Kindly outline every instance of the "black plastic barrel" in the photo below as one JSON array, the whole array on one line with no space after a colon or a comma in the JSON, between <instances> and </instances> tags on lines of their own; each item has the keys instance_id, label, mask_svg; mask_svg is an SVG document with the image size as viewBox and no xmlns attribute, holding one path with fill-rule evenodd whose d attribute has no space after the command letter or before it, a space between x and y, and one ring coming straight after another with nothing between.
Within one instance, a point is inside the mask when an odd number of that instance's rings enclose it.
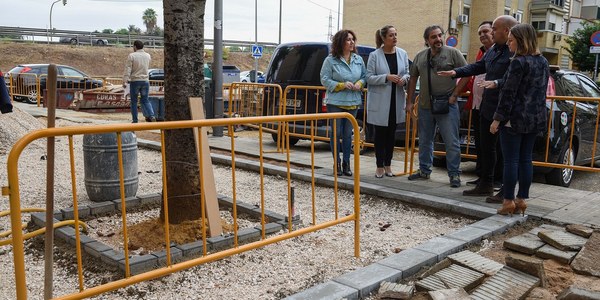
<instances>
[{"instance_id":1,"label":"black plastic barrel","mask_svg":"<svg viewBox=\"0 0 600 300\"><path fill-rule=\"evenodd\" d=\"M120 185L118 153L117 137L116 133L108 133L106 134L88 134L84 135L83 140L85 183L86 191L91 201L99 202L120 199ZM138 188L137 141L136 137L133 132L123 132L121 136L124 177L125 197L134 197Z\"/></svg>"}]
</instances>

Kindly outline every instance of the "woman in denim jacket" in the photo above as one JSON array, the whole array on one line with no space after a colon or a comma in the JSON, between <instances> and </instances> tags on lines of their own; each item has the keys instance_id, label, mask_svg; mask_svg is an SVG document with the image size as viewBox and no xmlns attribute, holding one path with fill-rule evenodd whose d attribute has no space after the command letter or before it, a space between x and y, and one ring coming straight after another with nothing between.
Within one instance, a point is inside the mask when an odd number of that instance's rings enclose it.
<instances>
[{"instance_id":1,"label":"woman in denim jacket","mask_svg":"<svg viewBox=\"0 0 600 300\"><path fill-rule=\"evenodd\" d=\"M327 112L347 112L356 117L357 111L362 100L362 88L365 84L366 68L362 57L356 54L356 35L350 30L340 30L332 37L331 54L325 59L320 72L320 77L322 85L326 88L326 95L324 100L327 105ZM349 120L345 119L335 119L336 129L336 134L335 139L332 134L330 145L334 158L334 167L335 173L339 176L343 175L352 176L352 172L350 168L350 156L352 141L352 125ZM343 159L340 166L339 150L341 149L343 153ZM337 144L333 143L337 140Z\"/></svg>"},{"instance_id":2,"label":"woman in denim jacket","mask_svg":"<svg viewBox=\"0 0 600 300\"><path fill-rule=\"evenodd\" d=\"M536 30L529 24L518 24L511 28L508 38L508 47L514 54L504 80L504 84L500 93L499 102L490 127L490 133L500 132L500 141L504 158L503 186L504 198L502 207L498 209L498 214L511 214L516 211L524 214L527 207L525 199L529 198L529 189L531 185L533 175L532 154L536 135L546 129L548 113L546 107L546 91L550 74L547 60L540 53L537 47ZM518 180L519 186L515 200L515 188ZM483 82L483 86L490 82Z\"/></svg>"}]
</instances>

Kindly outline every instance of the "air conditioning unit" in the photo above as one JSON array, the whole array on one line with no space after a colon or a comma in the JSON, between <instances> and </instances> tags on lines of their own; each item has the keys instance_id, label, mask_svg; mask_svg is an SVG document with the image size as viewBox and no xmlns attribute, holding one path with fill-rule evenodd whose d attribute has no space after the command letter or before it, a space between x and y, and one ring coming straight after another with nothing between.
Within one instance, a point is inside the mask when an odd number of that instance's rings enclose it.
<instances>
[{"instance_id":1,"label":"air conditioning unit","mask_svg":"<svg viewBox=\"0 0 600 300\"><path fill-rule=\"evenodd\" d=\"M553 42L561 41L562 39L562 35L558 34L554 34L553 38Z\"/></svg>"},{"instance_id":2,"label":"air conditioning unit","mask_svg":"<svg viewBox=\"0 0 600 300\"><path fill-rule=\"evenodd\" d=\"M464 15L460 14L462 15L458 15L457 20L458 23L461 24L468 24L468 15Z\"/></svg>"},{"instance_id":3,"label":"air conditioning unit","mask_svg":"<svg viewBox=\"0 0 600 300\"><path fill-rule=\"evenodd\" d=\"M522 23L523 15L522 13L516 12L518 13L514 13L513 16L517 21L517 22Z\"/></svg>"}]
</instances>

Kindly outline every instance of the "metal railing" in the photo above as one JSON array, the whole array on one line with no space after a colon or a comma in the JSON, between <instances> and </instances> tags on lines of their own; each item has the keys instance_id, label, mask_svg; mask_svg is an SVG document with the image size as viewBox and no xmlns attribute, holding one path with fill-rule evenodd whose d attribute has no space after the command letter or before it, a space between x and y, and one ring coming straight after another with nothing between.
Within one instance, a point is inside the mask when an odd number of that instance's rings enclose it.
<instances>
[{"instance_id":1,"label":"metal railing","mask_svg":"<svg viewBox=\"0 0 600 300\"><path fill-rule=\"evenodd\" d=\"M67 159L70 163L70 170L58 170L58 172L70 172L71 195L61 195L73 200L74 218L74 227L79 229L78 203L74 138L86 134L116 133L122 218L124 237L123 245L127 245L127 208L125 202L123 160L121 134L130 131L159 130L161 139L162 181L164 192L162 196L163 207L165 214L165 245L171 245L168 232L169 199L166 187L168 180L165 149L165 133L171 130L197 128L198 140L202 141L203 128L217 126L227 126L231 131L233 126L244 124L255 124L258 128L261 151L259 155L261 184L256 187L261 189L260 198L251 200L260 203L262 233L259 241L238 245L238 239L235 174L236 157L235 152L235 138L231 137L231 156L234 233L234 247L219 252L207 253L207 239L206 226L202 226L202 256L187 261L175 263L171 260L170 247L165 247L166 255L166 266L136 275L131 276L128 246L123 247L125 260L125 278L92 287L86 288L84 283L81 235L76 231L75 243L77 260L78 292L59 296L60 299L78 299L93 296L140 282L149 280L274 243L347 222L354 222L354 255L359 258L360 252L359 226L360 216L360 179L359 156L356 149L354 155L354 176L353 180L354 204L353 212L344 216L339 215L338 209L337 176L334 185L334 197L326 197L319 202L334 206L334 216L317 216L315 185L314 145L312 151L311 167L312 181L311 216L312 222L304 228L296 228L292 227L293 213L291 190L290 153L288 148L286 152L287 170L287 212L287 232L272 236L265 236L265 211L270 205L265 201L263 180L264 166L262 146L263 128L262 124L301 121L317 122L329 118L345 118L350 121L354 129L358 131L358 124L350 114L345 113L305 115L233 118L221 119L130 124L118 124L54 128L35 131L28 134L15 143L9 154L7 161L8 177L8 186L2 188L2 194L9 197L15 277L15 286L17 299L27 299L27 288L24 249L24 236L21 230L21 182L28 182L27 178L20 178L18 161L27 146L41 139L59 137L65 137L62 141L68 143L69 151L59 151L63 156L55 159ZM201 204L201 224L206 224L205 197L202 192L198 197ZM203 164L211 162L198 160L199 178L205 178ZM197 147L198 157L203 157L203 147ZM354 142L358 144L358 136L354 136ZM309 139L314 144L314 133ZM201 187L206 183L201 179ZM71 292L63 290L64 294Z\"/></svg>"}]
</instances>

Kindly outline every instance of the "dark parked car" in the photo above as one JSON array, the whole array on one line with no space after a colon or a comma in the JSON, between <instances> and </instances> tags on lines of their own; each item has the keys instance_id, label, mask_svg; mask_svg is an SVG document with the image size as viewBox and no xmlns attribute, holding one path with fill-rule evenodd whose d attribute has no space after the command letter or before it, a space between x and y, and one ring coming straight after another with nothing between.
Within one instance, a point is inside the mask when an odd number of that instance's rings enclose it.
<instances>
[{"instance_id":1,"label":"dark parked car","mask_svg":"<svg viewBox=\"0 0 600 300\"><path fill-rule=\"evenodd\" d=\"M45 91L49 64L23 64L13 68L8 72L13 79L13 83L14 87L12 92L19 95L14 95L14 100L30 103L37 103L37 97L38 93L36 79L40 78L40 90ZM63 65L57 65L57 88L89 89L102 87L103 83L101 80L93 79L88 75L81 71L69 66Z\"/></svg>"},{"instance_id":2,"label":"dark parked car","mask_svg":"<svg viewBox=\"0 0 600 300\"><path fill-rule=\"evenodd\" d=\"M574 127L572 132L573 120L575 101L556 100L553 106L549 99L546 105L549 111L552 106L552 119L549 144L548 162L569 165L590 165L592 158L592 151L597 148L594 144L595 128L598 112L598 102L577 102ZM578 72L560 70L552 66L548 90L548 96L600 97L600 88L588 77ZM556 168L536 167L534 171L545 174L546 181L550 184L568 187L572 181L573 169L567 168ZM545 132L539 134L534 147L533 161L545 161L547 136ZM468 121L468 111L461 110L461 123L460 134L461 149L464 154L467 146L466 142ZM444 145L440 135L436 134L434 149L440 151L444 151ZM434 166L445 166L445 157L434 157ZM474 153L472 133L469 153ZM595 162L600 158L600 149L596 149ZM573 132L573 142L569 152L570 133ZM600 143L600 138L596 138L596 144ZM464 106L464 101L461 101L460 106Z\"/></svg>"},{"instance_id":3,"label":"dark parked car","mask_svg":"<svg viewBox=\"0 0 600 300\"><path fill-rule=\"evenodd\" d=\"M162 69L149 69L149 80L164 80L164 70Z\"/></svg>"},{"instance_id":4,"label":"dark parked car","mask_svg":"<svg viewBox=\"0 0 600 300\"><path fill-rule=\"evenodd\" d=\"M320 71L323 63L330 51L330 43L307 43L303 42L282 44L275 49L265 75L266 83L279 84L283 91L289 85L320 86ZM311 92L306 96L304 90L299 89L293 93L294 99L288 99L286 110L287 115L298 114L306 114L327 112L323 101L326 92L315 93ZM362 132L368 142L373 141L373 132L371 126L364 126L363 113L364 109L361 105L357 115L357 119ZM290 132L299 133L306 133L311 131L308 123L304 122L296 122L290 125ZM331 129L327 126L325 120L317 121L316 136L327 137L327 132L331 133ZM365 46L357 46L357 52L363 59L366 66L369 54L376 48ZM396 140L404 140L404 123L398 125ZM296 137L290 137L290 144L295 144L300 139ZM271 107L267 107L262 110L268 112L277 111ZM272 134L273 139L277 141L277 134ZM279 105L279 103L270 103L270 105ZM280 96L276 95L275 100Z\"/></svg>"}]
</instances>

